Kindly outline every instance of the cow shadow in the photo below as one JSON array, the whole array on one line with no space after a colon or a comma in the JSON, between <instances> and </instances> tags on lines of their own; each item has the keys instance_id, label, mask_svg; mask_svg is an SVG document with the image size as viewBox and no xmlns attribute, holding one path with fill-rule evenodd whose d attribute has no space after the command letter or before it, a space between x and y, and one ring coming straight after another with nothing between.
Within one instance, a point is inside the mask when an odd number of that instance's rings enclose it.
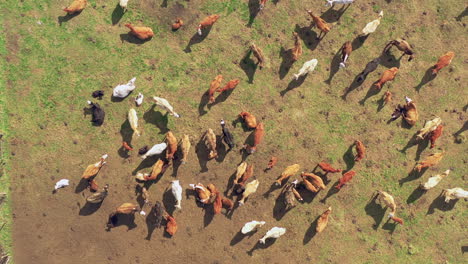
<instances>
[{"instance_id":1,"label":"cow shadow","mask_svg":"<svg viewBox=\"0 0 468 264\"><path fill-rule=\"evenodd\" d=\"M83 114L85 118L89 115L91 115L92 117L93 111L92 109L88 107L84 107L83 110ZM98 127L102 126L104 121L102 122L93 122L91 118L91 122L94 127Z\"/></svg>"},{"instance_id":2,"label":"cow shadow","mask_svg":"<svg viewBox=\"0 0 468 264\"><path fill-rule=\"evenodd\" d=\"M413 203L423 196L426 192L427 191L423 189L418 186L410 195L407 199L406 203L409 204Z\"/></svg>"},{"instance_id":3,"label":"cow shadow","mask_svg":"<svg viewBox=\"0 0 468 264\"><path fill-rule=\"evenodd\" d=\"M138 171L142 170L143 169L151 167L155 164L158 159L162 157L161 154L159 155L150 156L140 162L140 164L132 171L132 175L136 175Z\"/></svg>"},{"instance_id":4,"label":"cow shadow","mask_svg":"<svg viewBox=\"0 0 468 264\"><path fill-rule=\"evenodd\" d=\"M136 223L135 222L135 215L133 214L117 214L109 218L108 223L112 224L112 227L108 227L107 230L108 231L109 231L114 228L121 226L127 226L127 231L131 230L137 227Z\"/></svg>"},{"instance_id":5,"label":"cow shadow","mask_svg":"<svg viewBox=\"0 0 468 264\"><path fill-rule=\"evenodd\" d=\"M164 207L165 208L167 213L172 216L175 210L175 206L177 202L173 194L172 195L172 190L171 188L167 188L164 192L163 194L163 198L162 199Z\"/></svg>"},{"instance_id":6,"label":"cow shadow","mask_svg":"<svg viewBox=\"0 0 468 264\"><path fill-rule=\"evenodd\" d=\"M116 97L112 95L111 96L111 102L121 102L127 98L133 91L131 91L127 96L123 97Z\"/></svg>"},{"instance_id":7,"label":"cow shadow","mask_svg":"<svg viewBox=\"0 0 468 264\"><path fill-rule=\"evenodd\" d=\"M324 183L324 185L329 185L327 184L331 182L331 179L328 178L329 173L330 174L334 174L333 173L323 172L317 170L318 164L314 170L312 170L312 174L313 173L321 178L322 178L322 179Z\"/></svg>"},{"instance_id":8,"label":"cow shadow","mask_svg":"<svg viewBox=\"0 0 468 264\"><path fill-rule=\"evenodd\" d=\"M249 12L249 19L247 25L247 27L251 27L254 22L255 18L256 18L260 11L260 5L259 1L255 0L249 0L248 4Z\"/></svg>"},{"instance_id":9,"label":"cow shadow","mask_svg":"<svg viewBox=\"0 0 468 264\"><path fill-rule=\"evenodd\" d=\"M325 204L328 198L329 198L339 192L341 190L339 190L335 187L339 184L339 180L337 181L333 184L334 185L330 187L325 197L324 198L320 200L320 202Z\"/></svg>"},{"instance_id":10,"label":"cow shadow","mask_svg":"<svg viewBox=\"0 0 468 264\"><path fill-rule=\"evenodd\" d=\"M122 141L127 143L130 147L131 145L131 144L133 133L134 132L130 125L129 121L127 118L121 126L120 133L122 137ZM122 145L118 150L119 157L126 158L130 157L129 152L129 150L125 149Z\"/></svg>"},{"instance_id":11,"label":"cow shadow","mask_svg":"<svg viewBox=\"0 0 468 264\"><path fill-rule=\"evenodd\" d=\"M180 147L178 147L176 153L174 154L174 158L172 161L172 169L173 167L172 173L172 177L177 177L179 168L182 164L182 151Z\"/></svg>"},{"instance_id":12,"label":"cow shadow","mask_svg":"<svg viewBox=\"0 0 468 264\"><path fill-rule=\"evenodd\" d=\"M159 134L165 134L169 131L168 126L168 114L167 112L164 116L160 111L155 111L155 109L156 105L152 105L150 109L143 114L143 119L144 119L146 123L152 124L157 126L160 131Z\"/></svg>"},{"instance_id":13,"label":"cow shadow","mask_svg":"<svg viewBox=\"0 0 468 264\"><path fill-rule=\"evenodd\" d=\"M344 153L342 158L346 165L346 167L345 171L349 171L350 170L354 167L355 163L355 159L354 155L353 150L355 144L354 143L350 145L345 153Z\"/></svg>"},{"instance_id":14,"label":"cow shadow","mask_svg":"<svg viewBox=\"0 0 468 264\"><path fill-rule=\"evenodd\" d=\"M282 62L279 68L278 73L281 81L286 75L287 75L293 64L294 63L292 49L285 50L282 46L279 55L282 58Z\"/></svg>"},{"instance_id":15,"label":"cow shadow","mask_svg":"<svg viewBox=\"0 0 468 264\"><path fill-rule=\"evenodd\" d=\"M415 169L414 169L409 173L407 177L404 178L399 180L399 184L401 187L404 183L415 180L421 177L428 169L429 168L424 168L420 171L422 172L419 172Z\"/></svg>"},{"instance_id":16,"label":"cow shadow","mask_svg":"<svg viewBox=\"0 0 468 264\"><path fill-rule=\"evenodd\" d=\"M284 194L282 193L280 194L279 194L275 201L275 204L273 210L273 217L278 221L280 221L292 208L287 208L287 207L284 201Z\"/></svg>"},{"instance_id":17,"label":"cow shadow","mask_svg":"<svg viewBox=\"0 0 468 264\"><path fill-rule=\"evenodd\" d=\"M271 246L276 242L276 238L268 238L265 242L265 244L260 243L260 241L257 241L257 242L251 250L247 251L250 257L251 256L253 255L254 251L261 249L265 249Z\"/></svg>"},{"instance_id":18,"label":"cow shadow","mask_svg":"<svg viewBox=\"0 0 468 264\"><path fill-rule=\"evenodd\" d=\"M379 204L377 202L378 195L374 194L369 203L364 208L367 215L372 217L373 218L375 223L373 224L372 229L377 230L381 223L383 219L387 208L384 208Z\"/></svg>"},{"instance_id":19,"label":"cow shadow","mask_svg":"<svg viewBox=\"0 0 468 264\"><path fill-rule=\"evenodd\" d=\"M101 207L102 203L103 202L97 203L92 203L86 202L86 204L80 209L79 214L81 216L86 216L90 215L94 213Z\"/></svg>"},{"instance_id":20,"label":"cow shadow","mask_svg":"<svg viewBox=\"0 0 468 264\"><path fill-rule=\"evenodd\" d=\"M389 218L387 218L387 221L385 223L382 227L382 229L387 230L388 230L390 234L393 234L396 228L399 224L395 222L390 222L391 219Z\"/></svg>"},{"instance_id":21,"label":"cow shadow","mask_svg":"<svg viewBox=\"0 0 468 264\"><path fill-rule=\"evenodd\" d=\"M240 231L234 236L230 243L230 246L233 246L237 244L243 240L244 238L249 237L249 238L258 232L257 231L257 230L253 231L248 233L249 234L244 234Z\"/></svg>"},{"instance_id":22,"label":"cow shadow","mask_svg":"<svg viewBox=\"0 0 468 264\"><path fill-rule=\"evenodd\" d=\"M243 145L248 145L252 146L254 142L255 136L255 130L253 130L245 140ZM244 158L243 161L245 160Z\"/></svg>"},{"instance_id":23,"label":"cow shadow","mask_svg":"<svg viewBox=\"0 0 468 264\"><path fill-rule=\"evenodd\" d=\"M232 126L235 128L237 128L237 124L239 124L240 123L243 130L243 132L253 131L252 130L252 128L249 128L242 118L238 115L236 119L232 121Z\"/></svg>"},{"instance_id":24,"label":"cow shadow","mask_svg":"<svg viewBox=\"0 0 468 264\"><path fill-rule=\"evenodd\" d=\"M215 157L215 160L220 163L223 162L226 156L229 151L227 151L226 146L223 142L222 136L220 135L216 135L216 147L217 157Z\"/></svg>"},{"instance_id":25,"label":"cow shadow","mask_svg":"<svg viewBox=\"0 0 468 264\"><path fill-rule=\"evenodd\" d=\"M58 18L58 22L61 27L62 23L66 23L67 22L73 18L79 15L80 13L81 15L81 11L73 14L68 14L64 16L59 16Z\"/></svg>"},{"instance_id":26,"label":"cow shadow","mask_svg":"<svg viewBox=\"0 0 468 264\"><path fill-rule=\"evenodd\" d=\"M136 37L129 33L123 33L125 34L120 34L120 38L122 43L125 42L131 43L132 44L141 45L151 40L153 38L148 38L144 40L142 40Z\"/></svg>"},{"instance_id":27,"label":"cow shadow","mask_svg":"<svg viewBox=\"0 0 468 264\"><path fill-rule=\"evenodd\" d=\"M204 227L206 227L211 223L214 218L214 210L213 205L209 204L211 205L206 205L203 207L205 212L203 221L204 223Z\"/></svg>"},{"instance_id":28,"label":"cow shadow","mask_svg":"<svg viewBox=\"0 0 468 264\"><path fill-rule=\"evenodd\" d=\"M429 146L429 141L424 139L418 139L417 136L418 132L416 132L408 142L407 145L399 152L405 153L408 149L413 147L417 145L416 155L414 160L419 160L423 151ZM405 120L401 125L406 124Z\"/></svg>"},{"instance_id":29,"label":"cow shadow","mask_svg":"<svg viewBox=\"0 0 468 264\"><path fill-rule=\"evenodd\" d=\"M204 136L205 134L202 135L202 136L195 147L195 151L197 155L199 163L201 169L200 172L204 172L208 171L207 165L209 153L209 151L206 146L204 140Z\"/></svg>"},{"instance_id":30,"label":"cow shadow","mask_svg":"<svg viewBox=\"0 0 468 264\"><path fill-rule=\"evenodd\" d=\"M294 78L289 82L288 86L284 90L280 92L280 94L282 97L285 96L286 93L294 89L299 87L303 84L305 80L308 75L308 73L304 75L299 77L297 80Z\"/></svg>"},{"instance_id":31,"label":"cow shadow","mask_svg":"<svg viewBox=\"0 0 468 264\"><path fill-rule=\"evenodd\" d=\"M208 113L205 109L205 106L207 106L209 101L209 96L208 92L204 92L200 100L200 102L198 108L199 116L202 116Z\"/></svg>"},{"instance_id":32,"label":"cow shadow","mask_svg":"<svg viewBox=\"0 0 468 264\"><path fill-rule=\"evenodd\" d=\"M232 197L234 194L234 189L229 195L229 190L235 186L234 182L237 172L237 170L229 177L225 192L224 191L224 195L228 197L228 198L232 198Z\"/></svg>"},{"instance_id":33,"label":"cow shadow","mask_svg":"<svg viewBox=\"0 0 468 264\"><path fill-rule=\"evenodd\" d=\"M152 235L157 226L156 225L155 223L157 222L156 218L156 214L154 212L154 208L153 206L148 214L147 213L146 219L146 223L148 232L146 238L144 239L148 240L151 240Z\"/></svg>"},{"instance_id":34,"label":"cow shadow","mask_svg":"<svg viewBox=\"0 0 468 264\"><path fill-rule=\"evenodd\" d=\"M202 35L200 36L197 31L191 38L189 42L184 50L185 53L189 53L192 52L191 48L192 46L200 43L205 40L211 31L212 27L213 26L210 26L203 29L202 30Z\"/></svg>"},{"instance_id":35,"label":"cow shadow","mask_svg":"<svg viewBox=\"0 0 468 264\"><path fill-rule=\"evenodd\" d=\"M467 251L468 253L468 246L461 246L461 253L464 255Z\"/></svg>"},{"instance_id":36,"label":"cow shadow","mask_svg":"<svg viewBox=\"0 0 468 264\"><path fill-rule=\"evenodd\" d=\"M384 96L382 96L377 102L378 106L377 108L377 112L379 112L384 108L386 104L384 98Z\"/></svg>"},{"instance_id":37,"label":"cow shadow","mask_svg":"<svg viewBox=\"0 0 468 264\"><path fill-rule=\"evenodd\" d=\"M432 214L436 211L434 210L437 209L444 212L452 210L457 202L458 202L458 199L452 200L450 200L447 204L443 195L441 194L435 199L433 201L430 205L426 214L427 215Z\"/></svg>"},{"instance_id":38,"label":"cow shadow","mask_svg":"<svg viewBox=\"0 0 468 264\"><path fill-rule=\"evenodd\" d=\"M85 118L89 115L92 115L93 112L91 108L89 107L84 107L83 110L83 115Z\"/></svg>"},{"instance_id":39,"label":"cow shadow","mask_svg":"<svg viewBox=\"0 0 468 264\"><path fill-rule=\"evenodd\" d=\"M78 184L75 188L75 193L79 193L85 190L89 185L89 184L88 180L92 179L90 178L91 179L87 179L81 178Z\"/></svg>"},{"instance_id":40,"label":"cow shadow","mask_svg":"<svg viewBox=\"0 0 468 264\"><path fill-rule=\"evenodd\" d=\"M461 12L456 18L455 16L456 21L461 21L463 17L467 16L468 14L468 7L466 7L463 12Z\"/></svg>"},{"instance_id":41,"label":"cow shadow","mask_svg":"<svg viewBox=\"0 0 468 264\"><path fill-rule=\"evenodd\" d=\"M358 102L362 105L365 105L365 102L370 98L380 93L381 89L379 89L373 84L375 84L374 82L368 90L364 98Z\"/></svg>"},{"instance_id":42,"label":"cow shadow","mask_svg":"<svg viewBox=\"0 0 468 264\"><path fill-rule=\"evenodd\" d=\"M336 53L333 58L330 67L330 69L329 78L324 82L330 85L331 83L331 81L334 76L339 70L340 67L339 67L341 60L341 49L339 49Z\"/></svg>"},{"instance_id":43,"label":"cow shadow","mask_svg":"<svg viewBox=\"0 0 468 264\"><path fill-rule=\"evenodd\" d=\"M309 243L315 236L317 233L316 229L318 221L320 218L320 216L318 216L311 224L307 230L304 235L303 241L303 245L305 245Z\"/></svg>"},{"instance_id":44,"label":"cow shadow","mask_svg":"<svg viewBox=\"0 0 468 264\"><path fill-rule=\"evenodd\" d=\"M344 100L346 100L348 94L354 90L358 88L362 85L364 81L360 82L359 83L358 79L360 75L359 73L354 79L352 83L348 86L350 87L345 88L343 95L340 97Z\"/></svg>"},{"instance_id":45,"label":"cow shadow","mask_svg":"<svg viewBox=\"0 0 468 264\"><path fill-rule=\"evenodd\" d=\"M320 191L318 192L312 192L306 189L304 185L302 183L297 185L296 190L299 193L303 200L302 203L306 203L309 204L313 201Z\"/></svg>"},{"instance_id":46,"label":"cow shadow","mask_svg":"<svg viewBox=\"0 0 468 264\"><path fill-rule=\"evenodd\" d=\"M401 119L401 127L405 129L409 129L408 130L412 128L413 126L408 123L404 118L403 116ZM429 142L428 140L427 142Z\"/></svg>"},{"instance_id":47,"label":"cow shadow","mask_svg":"<svg viewBox=\"0 0 468 264\"><path fill-rule=\"evenodd\" d=\"M434 80L437 75L433 74L432 73L433 65L426 70L425 74L418 85L413 88L415 88L418 93L422 87L433 80Z\"/></svg>"},{"instance_id":48,"label":"cow shadow","mask_svg":"<svg viewBox=\"0 0 468 264\"><path fill-rule=\"evenodd\" d=\"M249 48L245 55L241 60L239 64L239 65L241 68L245 73L248 79L248 83L252 84L254 80L255 73L258 67L258 65L254 60L250 58L252 53L253 53L251 49Z\"/></svg>"},{"instance_id":49,"label":"cow shadow","mask_svg":"<svg viewBox=\"0 0 468 264\"><path fill-rule=\"evenodd\" d=\"M457 142L457 137L461 135L464 132L468 130L468 121L465 121L464 125L456 132L452 135L455 137L455 142ZM466 112L466 109L463 110Z\"/></svg>"},{"instance_id":50,"label":"cow shadow","mask_svg":"<svg viewBox=\"0 0 468 264\"><path fill-rule=\"evenodd\" d=\"M341 8L337 9L334 9L332 5L327 11L325 11L320 17L328 23L332 23L337 22L349 7L350 5L348 4L346 5L341 5Z\"/></svg>"},{"instance_id":51,"label":"cow shadow","mask_svg":"<svg viewBox=\"0 0 468 264\"><path fill-rule=\"evenodd\" d=\"M235 89L233 89L226 91L222 92L216 97L214 102L208 105L208 109L210 109L214 106L227 100L227 98L231 95L234 90Z\"/></svg>"},{"instance_id":52,"label":"cow shadow","mask_svg":"<svg viewBox=\"0 0 468 264\"><path fill-rule=\"evenodd\" d=\"M385 66L383 67L390 68L395 67L400 68L400 62L402 57L399 57L398 59L392 54L390 54L383 52L380 57L381 58L380 63L380 65Z\"/></svg>"},{"instance_id":53,"label":"cow shadow","mask_svg":"<svg viewBox=\"0 0 468 264\"><path fill-rule=\"evenodd\" d=\"M364 44L367 39L369 35L365 35L367 36L357 36L352 42L352 50L354 51L358 49Z\"/></svg>"},{"instance_id":54,"label":"cow shadow","mask_svg":"<svg viewBox=\"0 0 468 264\"><path fill-rule=\"evenodd\" d=\"M318 45L320 41L320 40L317 39L318 34L314 31L312 31L312 25L304 27L300 27L297 23L295 29L295 31L300 37L304 42L305 46L312 51L315 50Z\"/></svg>"},{"instance_id":55,"label":"cow shadow","mask_svg":"<svg viewBox=\"0 0 468 264\"><path fill-rule=\"evenodd\" d=\"M135 187L135 194L137 198L136 197L137 204L138 202L139 207L143 209L146 203L143 197L143 186L139 185L141 184L136 184Z\"/></svg>"},{"instance_id":56,"label":"cow shadow","mask_svg":"<svg viewBox=\"0 0 468 264\"><path fill-rule=\"evenodd\" d=\"M116 25L120 21L123 16L125 12L125 10L119 5L121 4L117 4L112 13L111 17L112 25Z\"/></svg>"}]
</instances>

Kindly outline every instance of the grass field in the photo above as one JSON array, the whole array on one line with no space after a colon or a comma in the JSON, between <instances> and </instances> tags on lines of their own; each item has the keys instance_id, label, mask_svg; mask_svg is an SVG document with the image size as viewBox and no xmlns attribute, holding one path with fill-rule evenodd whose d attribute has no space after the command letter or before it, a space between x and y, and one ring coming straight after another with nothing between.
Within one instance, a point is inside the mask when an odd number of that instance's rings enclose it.
<instances>
[{"instance_id":1,"label":"grass field","mask_svg":"<svg viewBox=\"0 0 468 264\"><path fill-rule=\"evenodd\" d=\"M7 90L6 87L6 64L3 59L0 63L0 129L2 136L0 139L0 193L2 193L0 207L0 227L1 225L0 233L1 249L2 255L7 255L11 254L11 232L12 228L11 213L11 204L9 188L10 186L10 180L8 172L9 168L8 157L8 144L5 144L3 137L8 137L8 119L6 107ZM0 33L0 54L3 58L7 53L5 46L5 39L4 35ZM3 34L3 21L0 18L0 29ZM6 197L2 195L6 193Z\"/></svg>"},{"instance_id":2,"label":"grass field","mask_svg":"<svg viewBox=\"0 0 468 264\"><path fill-rule=\"evenodd\" d=\"M466 261L466 201L445 205L438 197L443 188L466 187L466 143L456 144L454 136L466 131L467 90L466 7L457 1L357 1L343 13L338 5L330 9L321 1L287 1L267 2L266 8L252 19L252 12L258 5L256 0L129 1L128 12L122 13L115 1L90 1L82 13L70 19L62 10L68 1L8 1L1 2L0 67L0 129L4 136L2 160L7 162L0 179L0 192L7 190L11 179L11 198L2 204L0 222L8 222L0 233L5 250L15 256L15 263L143 263L184 261L216 263L301 263L305 262L330 263L461 263ZM214 217L197 206L193 195L184 199L181 212L174 212L180 229L173 238L164 237L162 229L149 232L144 219L136 216L135 226L114 228L110 233L103 228L108 214L123 202L136 202L134 173L147 170L153 164L141 161L134 152L127 155L120 150L122 138L128 134L127 111L133 106L134 93L122 102L111 102L112 88L137 76L136 91L145 94L145 103L137 110L143 135L131 143L136 148L161 142L169 128L179 140L183 134L190 134L192 146L188 164L170 170L150 189L152 199L163 201L168 211L171 207L166 189L176 176L185 188L192 182L213 183L224 191L242 156L238 151L251 132L231 123L242 110L249 111L265 123L266 135L256 154L247 157L247 162L255 165L255 175L260 182L259 191L229 217L220 214ZM357 171L357 176L338 193L329 192L340 175L328 175L327 189L314 196L306 195L306 201L284 215L279 211L276 199L281 190L269 188L286 166L298 163L303 171L312 170L323 159L343 169ZM78 184L83 170L105 153L110 154L109 162L97 178L99 185L110 184L110 194L97 212L83 210L88 191L78 190ZM219 119L226 119L237 143L236 149L208 163L198 151L202 134L210 127L220 136ZM402 36L415 47L416 57L411 63L394 48L361 86L355 87L353 81L369 61L379 56L386 42ZM441 116L445 129L434 150L423 143L411 147L411 137L434 115ZM223 74L225 82L237 78L242 81L226 100L207 108L204 95L216 74ZM374 190L386 190L396 198L399 216L406 222L402 227L386 222L386 210L370 202ZM388 122L395 105L404 103L404 96L409 96L417 103L420 119L414 127L409 128L400 120ZM82 112L93 90L105 90L106 96L99 103L107 113L104 125L96 128ZM447 151L440 164L420 175L410 173L415 163L429 154ZM304 9L311 8L333 26L321 42L314 39L319 30L310 27L311 21ZM303 55L290 69L280 66L288 64L283 51L292 48L294 30L303 38ZM127 36L126 22L152 27L156 37L146 43ZM287 233L268 248L256 247L256 241L272 226L287 227ZM427 82L426 71L449 49L456 54L450 66L442 70L436 78ZM222 16L202 41L194 36L199 20L215 12ZM398 76L377 94L370 87L385 69L399 66ZM151 106L148 99L157 95L169 100L182 118L176 119ZM452 173L432 190L423 194L417 191L419 183L450 168ZM319 60L318 67L301 83L292 82L292 74L313 57ZM263 49L267 62L265 69L255 68L251 57L245 58L251 41ZM367 23L375 19L381 9L385 14L378 29L363 43L356 37ZM254 219L267 221L267 225L251 237L240 237L237 233L244 223ZM324 233L314 234L314 220L329 206L334 207L329 224ZM345 69L338 69L340 47L346 40L353 41L354 50ZM366 158L354 165L351 146L357 138L367 146ZM71 179L72 185L51 195L54 183L62 178ZM268 173L262 171L272 154L279 157L278 165ZM381 107L382 96L387 89L394 94L393 104ZM177 16L186 23L178 32L171 32L170 25Z\"/></svg>"}]
</instances>

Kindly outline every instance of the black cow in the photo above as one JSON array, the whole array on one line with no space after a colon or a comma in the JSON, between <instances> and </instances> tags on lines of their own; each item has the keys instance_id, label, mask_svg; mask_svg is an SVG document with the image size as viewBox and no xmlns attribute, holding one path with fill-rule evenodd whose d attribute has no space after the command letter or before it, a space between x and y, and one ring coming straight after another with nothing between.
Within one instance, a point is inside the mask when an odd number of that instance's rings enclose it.
<instances>
[{"instance_id":1,"label":"black cow","mask_svg":"<svg viewBox=\"0 0 468 264\"><path fill-rule=\"evenodd\" d=\"M98 98L100 101L104 95L104 91L100 90L97 90L93 92L92 95L93 98Z\"/></svg>"},{"instance_id":2,"label":"black cow","mask_svg":"<svg viewBox=\"0 0 468 264\"><path fill-rule=\"evenodd\" d=\"M376 69L380 63L380 58L381 57L377 58L368 63L365 68L359 75L357 79L358 84L359 83L365 80L368 74L376 70Z\"/></svg>"},{"instance_id":3,"label":"black cow","mask_svg":"<svg viewBox=\"0 0 468 264\"><path fill-rule=\"evenodd\" d=\"M105 113L103 109L97 103L93 103L90 101L88 101L88 103L91 107L90 109L92 112L92 121L96 126L100 126L102 125L104 121Z\"/></svg>"}]
</instances>

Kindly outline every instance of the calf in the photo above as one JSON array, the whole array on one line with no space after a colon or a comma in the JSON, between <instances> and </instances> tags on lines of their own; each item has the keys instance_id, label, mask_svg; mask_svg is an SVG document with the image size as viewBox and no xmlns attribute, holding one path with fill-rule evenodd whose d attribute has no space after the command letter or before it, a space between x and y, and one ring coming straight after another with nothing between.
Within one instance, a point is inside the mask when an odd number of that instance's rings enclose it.
<instances>
[{"instance_id":1,"label":"calf","mask_svg":"<svg viewBox=\"0 0 468 264\"><path fill-rule=\"evenodd\" d=\"M308 14L312 17L313 21L317 27L321 32L320 33L317 37L317 39L321 39L330 31L330 27L321 17L317 16L314 15L311 10L307 10ZM323 37L322 35L323 33Z\"/></svg>"},{"instance_id":2,"label":"calf","mask_svg":"<svg viewBox=\"0 0 468 264\"><path fill-rule=\"evenodd\" d=\"M200 23L197 28L197 32L201 37L202 33L202 29L210 27L218 20L220 16L216 14L215 15L211 15L203 19Z\"/></svg>"},{"instance_id":3,"label":"calf","mask_svg":"<svg viewBox=\"0 0 468 264\"><path fill-rule=\"evenodd\" d=\"M294 46L292 49L292 61L297 61L300 55L302 55L302 49L301 40L298 34L299 33L293 32L294 42Z\"/></svg>"},{"instance_id":4,"label":"calf","mask_svg":"<svg viewBox=\"0 0 468 264\"><path fill-rule=\"evenodd\" d=\"M93 92L92 95L93 98L98 98L100 101L104 95L104 91L100 90L97 90Z\"/></svg>"},{"instance_id":5,"label":"calf","mask_svg":"<svg viewBox=\"0 0 468 264\"><path fill-rule=\"evenodd\" d=\"M95 125L100 126L102 125L104 121L105 113L103 109L96 103L92 103L91 101L87 101L87 103L91 106L90 110L92 111L92 121Z\"/></svg>"},{"instance_id":6,"label":"calf","mask_svg":"<svg viewBox=\"0 0 468 264\"><path fill-rule=\"evenodd\" d=\"M254 44L253 43L250 47L250 48L252 51L254 56L257 60L258 61L257 64L261 70L265 65L265 63L266 61L262 50Z\"/></svg>"},{"instance_id":7,"label":"calf","mask_svg":"<svg viewBox=\"0 0 468 264\"><path fill-rule=\"evenodd\" d=\"M349 171L345 173L344 173L342 177L339 179L339 183L335 188L339 190L341 189L343 185L347 184L356 174L354 171Z\"/></svg>"},{"instance_id":8,"label":"calf","mask_svg":"<svg viewBox=\"0 0 468 264\"><path fill-rule=\"evenodd\" d=\"M346 67L345 63L349 57L349 56L352 51L352 45L350 41L348 41L344 43L341 49L342 57L342 62L340 62L339 67L342 68Z\"/></svg>"},{"instance_id":9,"label":"calf","mask_svg":"<svg viewBox=\"0 0 468 264\"><path fill-rule=\"evenodd\" d=\"M357 155L356 153L355 160L356 162L362 160L364 157L366 149L362 142L358 140L357 140L353 143L355 144Z\"/></svg>"},{"instance_id":10,"label":"calf","mask_svg":"<svg viewBox=\"0 0 468 264\"><path fill-rule=\"evenodd\" d=\"M257 145L260 144L263 139L264 135L265 132L263 123L259 123L256 128L254 132L254 141L252 146L251 146L247 144L243 147L246 149L247 153L252 154L256 151Z\"/></svg>"},{"instance_id":11,"label":"calf","mask_svg":"<svg viewBox=\"0 0 468 264\"><path fill-rule=\"evenodd\" d=\"M178 18L176 19L174 24L172 24L172 30L175 31L177 30L184 25L184 23L182 19L180 18Z\"/></svg>"},{"instance_id":12,"label":"calf","mask_svg":"<svg viewBox=\"0 0 468 264\"><path fill-rule=\"evenodd\" d=\"M433 66L432 74L434 75L438 73L441 69L449 65L455 55L455 53L451 51L449 52L448 52L439 58L438 62Z\"/></svg>"}]
</instances>

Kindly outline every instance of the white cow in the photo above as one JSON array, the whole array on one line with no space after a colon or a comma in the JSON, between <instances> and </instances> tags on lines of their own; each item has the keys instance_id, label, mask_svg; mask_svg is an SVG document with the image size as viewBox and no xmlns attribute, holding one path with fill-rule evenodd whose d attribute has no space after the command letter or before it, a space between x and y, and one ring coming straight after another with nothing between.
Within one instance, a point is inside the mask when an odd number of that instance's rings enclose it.
<instances>
[{"instance_id":1,"label":"white cow","mask_svg":"<svg viewBox=\"0 0 468 264\"><path fill-rule=\"evenodd\" d=\"M63 188L69 185L69 180L67 179L62 179L58 181L55 185L55 190L57 190L61 188Z\"/></svg>"},{"instance_id":2,"label":"white cow","mask_svg":"<svg viewBox=\"0 0 468 264\"><path fill-rule=\"evenodd\" d=\"M286 230L286 228L276 227L274 227L268 231L265 236L260 239L259 241L261 244L265 244L266 239L271 238L278 238L284 234L285 234Z\"/></svg>"},{"instance_id":3,"label":"white cow","mask_svg":"<svg viewBox=\"0 0 468 264\"><path fill-rule=\"evenodd\" d=\"M125 10L127 9L128 1L129 0L119 0L119 4L121 8Z\"/></svg>"},{"instance_id":4,"label":"white cow","mask_svg":"<svg viewBox=\"0 0 468 264\"><path fill-rule=\"evenodd\" d=\"M375 31L379 25L384 13L381 11L378 18L368 23L362 31L362 35L365 36L369 35L371 33L375 32Z\"/></svg>"},{"instance_id":5,"label":"white cow","mask_svg":"<svg viewBox=\"0 0 468 264\"><path fill-rule=\"evenodd\" d=\"M176 202L175 208L181 210L182 191L182 188L179 182L179 180L174 180L171 182L172 186L171 189L173 194L175 198L177 203Z\"/></svg>"},{"instance_id":6,"label":"white cow","mask_svg":"<svg viewBox=\"0 0 468 264\"><path fill-rule=\"evenodd\" d=\"M443 194L445 198L445 202L447 203L451 200L458 199L464 199L468 198L468 191L466 191L459 187L455 187L457 188L447 189L445 189L442 194Z\"/></svg>"},{"instance_id":7,"label":"white cow","mask_svg":"<svg viewBox=\"0 0 468 264\"><path fill-rule=\"evenodd\" d=\"M144 97L142 93L140 93L136 96L135 101L137 107L138 107L142 105Z\"/></svg>"},{"instance_id":8,"label":"white cow","mask_svg":"<svg viewBox=\"0 0 468 264\"><path fill-rule=\"evenodd\" d=\"M243 233L241 234L246 234L255 230L259 227L263 226L266 222L264 221L254 221L256 220L249 222L244 225L241 231Z\"/></svg>"},{"instance_id":9,"label":"white cow","mask_svg":"<svg viewBox=\"0 0 468 264\"><path fill-rule=\"evenodd\" d=\"M167 111L172 115L178 118L180 117L180 115L176 113L173 109L173 108L166 99L154 96L153 99L154 100L156 105Z\"/></svg>"},{"instance_id":10,"label":"white cow","mask_svg":"<svg viewBox=\"0 0 468 264\"><path fill-rule=\"evenodd\" d=\"M135 85L136 77L134 77L126 84L120 84L116 86L113 90L113 96L116 97L120 98L124 98L129 95L129 93L133 91L136 87Z\"/></svg>"},{"instance_id":11,"label":"white cow","mask_svg":"<svg viewBox=\"0 0 468 264\"><path fill-rule=\"evenodd\" d=\"M434 176L429 178L428 181L423 184L421 184L421 188L425 190L428 190L434 187L444 178L449 175L450 171L451 170L446 170L444 173L440 174Z\"/></svg>"},{"instance_id":12,"label":"white cow","mask_svg":"<svg viewBox=\"0 0 468 264\"><path fill-rule=\"evenodd\" d=\"M157 144L155 145L145 153L145 154L141 156L142 159L146 159L147 157L156 155L161 154L167 147L167 145L164 141L163 143Z\"/></svg>"},{"instance_id":13,"label":"white cow","mask_svg":"<svg viewBox=\"0 0 468 264\"><path fill-rule=\"evenodd\" d=\"M131 108L129 111L128 115L128 119L131 127L133 129L134 133L136 136L140 136L140 133L138 129L138 117L135 109Z\"/></svg>"},{"instance_id":14,"label":"white cow","mask_svg":"<svg viewBox=\"0 0 468 264\"><path fill-rule=\"evenodd\" d=\"M327 2L326 6L330 6L330 7L334 5L335 4L350 4L354 2L354 0L327 0Z\"/></svg>"},{"instance_id":15,"label":"white cow","mask_svg":"<svg viewBox=\"0 0 468 264\"><path fill-rule=\"evenodd\" d=\"M313 71L315 71L314 70L318 63L318 61L317 59L313 59L304 63L301 69L300 69L298 74L294 74L295 81L296 80L300 79L298 78L305 75Z\"/></svg>"}]
</instances>

